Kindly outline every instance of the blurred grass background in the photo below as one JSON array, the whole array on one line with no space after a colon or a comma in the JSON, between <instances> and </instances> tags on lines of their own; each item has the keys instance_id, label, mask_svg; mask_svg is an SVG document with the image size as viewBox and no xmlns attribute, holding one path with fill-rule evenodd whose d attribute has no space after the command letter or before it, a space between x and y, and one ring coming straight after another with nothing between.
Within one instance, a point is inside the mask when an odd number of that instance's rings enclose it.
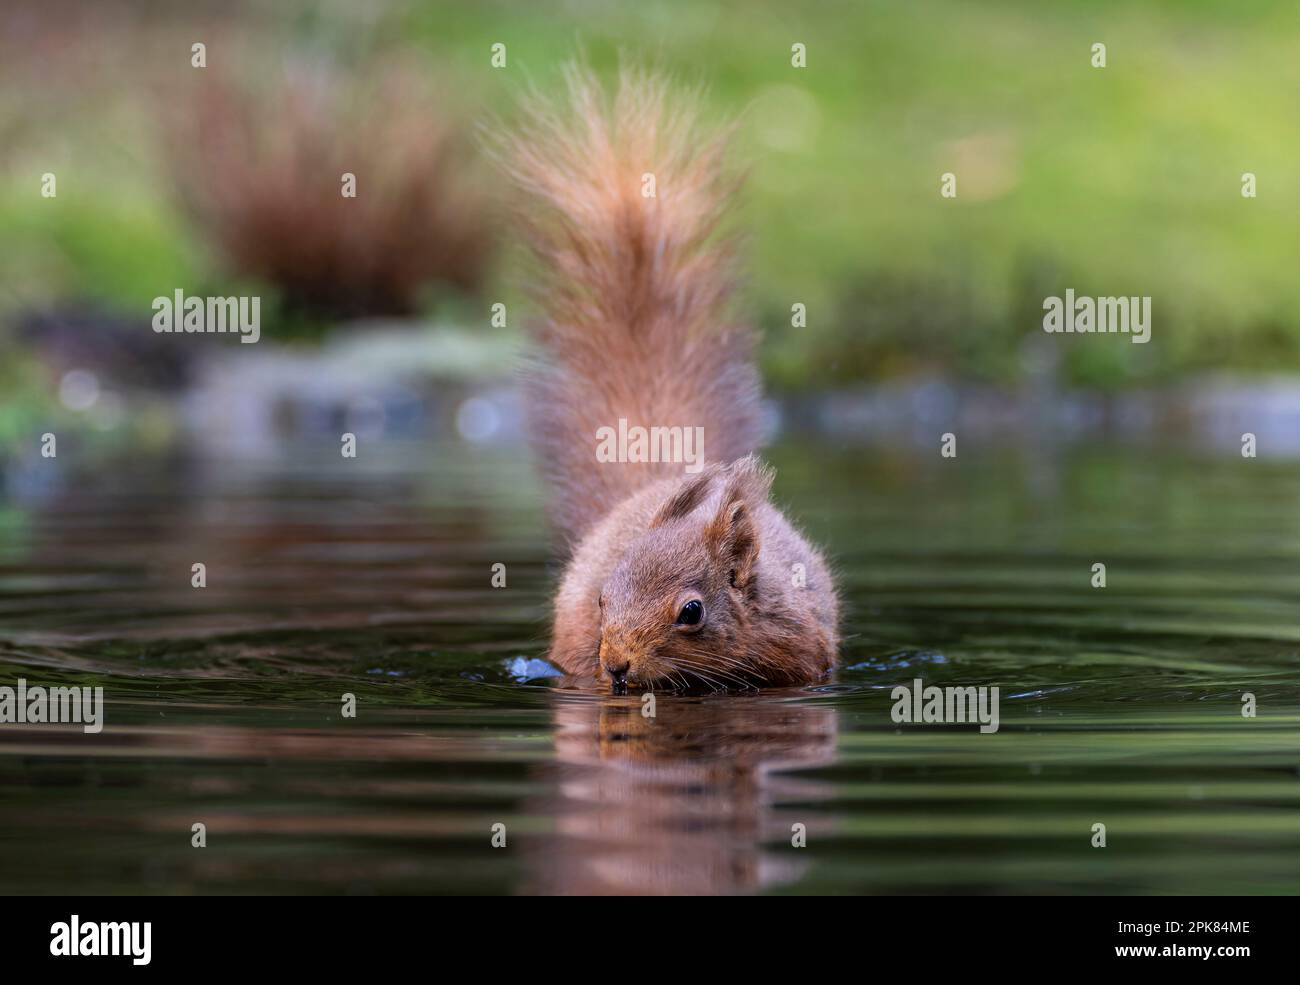
<instances>
[{"instance_id":1,"label":"blurred grass background","mask_svg":"<svg viewBox=\"0 0 1300 985\"><path fill-rule=\"evenodd\" d=\"M742 152L754 165L744 216L751 273L743 304L765 329L765 373L777 389L814 389L930 371L1012 384L1024 375L1026 339L1041 338L1041 299L1071 287L1080 294L1153 296L1153 342L1139 347L1122 337L1061 339L1059 371L1068 382L1107 388L1172 379L1202 369L1300 369L1300 279L1295 276L1299 200L1300 6L1293 2L1034 0L823 2L798 10L775 0L584 2L199 3L188 5L112 0L95 5L15 0L0 18L0 316L72 302L148 317L151 298L174 291L231 293L233 276L207 224L187 218L165 150L171 131L201 104L188 95L204 71L233 72L255 88L304 66L352 92L396 58L414 57L433 81L429 117L472 125L509 113L523 86L554 87L561 64L580 50L603 75L614 72L621 53L705 85L718 118L744 113ZM507 228L476 291L441 289L432 276L422 313L487 324L491 301L523 302L510 286L514 260ZM310 336L329 323L285 309L262 337ZM207 44L208 70L190 67L192 42ZM58 198L40 197L40 175L58 174ZM940 174L958 177L958 198L939 197ZM1258 175L1258 199L1239 193L1244 170ZM1090 66L1092 43L1107 44L1107 68ZM793 42L807 45L807 69L789 63ZM490 47L507 45L508 67L491 68ZM794 302L807 305L807 328L789 324ZM491 187L488 165L478 159L465 165ZM482 229L496 228L486 205Z\"/></svg>"}]
</instances>

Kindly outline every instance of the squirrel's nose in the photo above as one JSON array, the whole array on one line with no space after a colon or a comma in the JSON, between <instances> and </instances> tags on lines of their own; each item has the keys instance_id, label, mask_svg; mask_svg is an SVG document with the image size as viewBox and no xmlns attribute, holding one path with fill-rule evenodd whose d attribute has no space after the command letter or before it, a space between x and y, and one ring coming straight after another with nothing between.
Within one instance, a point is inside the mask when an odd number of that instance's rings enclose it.
<instances>
[{"instance_id":1,"label":"squirrel's nose","mask_svg":"<svg viewBox=\"0 0 1300 985\"><path fill-rule=\"evenodd\" d=\"M629 661L619 658L613 661L604 663L604 668L611 678L613 689L616 694L626 693L627 675L629 668Z\"/></svg>"}]
</instances>

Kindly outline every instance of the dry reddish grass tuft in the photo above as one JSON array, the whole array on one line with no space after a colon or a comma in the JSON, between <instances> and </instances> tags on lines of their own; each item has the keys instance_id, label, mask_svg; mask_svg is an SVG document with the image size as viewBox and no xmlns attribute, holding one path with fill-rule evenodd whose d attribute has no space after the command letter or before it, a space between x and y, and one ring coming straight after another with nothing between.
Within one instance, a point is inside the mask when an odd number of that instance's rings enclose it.
<instances>
[{"instance_id":1,"label":"dry reddish grass tuft","mask_svg":"<svg viewBox=\"0 0 1300 985\"><path fill-rule=\"evenodd\" d=\"M491 244L485 195L472 178L471 141L446 95L410 63L395 59L360 81L320 72L278 72L270 85L250 85L235 75L208 66L168 128L169 157L180 200L219 254L229 273L272 284L289 310L327 317L402 315L417 311L426 286L439 283L470 292L478 287ZM343 173L356 175L356 198L341 195Z\"/></svg>"}]
</instances>

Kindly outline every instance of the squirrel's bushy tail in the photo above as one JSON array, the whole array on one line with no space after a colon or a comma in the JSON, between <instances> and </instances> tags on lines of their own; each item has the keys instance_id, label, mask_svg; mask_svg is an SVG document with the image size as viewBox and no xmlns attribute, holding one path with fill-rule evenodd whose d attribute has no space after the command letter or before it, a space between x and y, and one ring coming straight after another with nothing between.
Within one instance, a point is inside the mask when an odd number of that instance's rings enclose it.
<instances>
[{"instance_id":1,"label":"squirrel's bushy tail","mask_svg":"<svg viewBox=\"0 0 1300 985\"><path fill-rule=\"evenodd\" d=\"M520 221L537 267L533 289L544 316L531 330L539 352L528 378L529 417L535 445L553 489L555 521L572 541L635 489L655 479L684 473L683 462L601 462L597 455L599 429L667 428L702 429L704 459L725 462L752 452L759 438L759 386L752 331L728 317L736 247L721 225L740 179L725 164L726 134L700 133L697 97L677 92L661 77L625 69L611 101L589 70L574 66L566 74L568 100L558 106L533 97L525 106L524 121L504 148L507 167L523 194Z\"/></svg>"}]
</instances>

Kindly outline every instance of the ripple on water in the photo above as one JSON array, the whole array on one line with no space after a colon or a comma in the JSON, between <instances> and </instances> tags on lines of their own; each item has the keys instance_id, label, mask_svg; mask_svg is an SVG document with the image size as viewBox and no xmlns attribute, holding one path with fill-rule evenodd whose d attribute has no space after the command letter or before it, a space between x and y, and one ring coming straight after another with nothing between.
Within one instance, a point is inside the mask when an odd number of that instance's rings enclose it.
<instances>
[{"instance_id":1,"label":"ripple on water","mask_svg":"<svg viewBox=\"0 0 1300 985\"><path fill-rule=\"evenodd\" d=\"M0 881L8 892L414 892L1295 892L1300 889L1300 623L1300 468L1079 453L1031 469L1014 460L957 471L807 448L775 449L779 497L836 559L843 587L846 637L836 678L808 688L716 695L657 695L652 718L639 695L617 696L556 676L544 661L551 564L535 485L524 463L441 460L436 475L342 477L320 469L200 482L136 472L7 514L0 564L0 681L104 685L108 726L96 737L74 727L0 728ZM891 688L922 678L926 684L1000 687L1000 732L985 737L958 726L903 727L890 720ZM192 852L188 832L199 819L222 852ZM493 562L508 565L509 589L493 590L487 577ZM189 587L194 561L206 563L208 588ZM1107 564L1107 588L1090 587L1092 564ZM503 823L509 850L491 848L490 829ZM1108 849L1091 847L1096 823L1106 824ZM343 695L356 696L357 718L342 718ZM1244 693L1255 696L1257 717L1242 717Z\"/></svg>"}]
</instances>

